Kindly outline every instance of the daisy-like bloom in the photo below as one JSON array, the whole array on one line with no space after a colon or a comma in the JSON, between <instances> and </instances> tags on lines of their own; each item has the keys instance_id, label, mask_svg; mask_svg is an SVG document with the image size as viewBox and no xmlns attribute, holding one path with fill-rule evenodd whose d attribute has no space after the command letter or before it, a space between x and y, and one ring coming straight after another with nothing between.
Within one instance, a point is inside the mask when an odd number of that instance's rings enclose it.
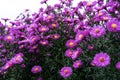
<instances>
[{"instance_id":1,"label":"daisy-like bloom","mask_svg":"<svg viewBox=\"0 0 120 80\"><path fill-rule=\"evenodd\" d=\"M37 65L35 66L33 66L31 70L32 73L38 73L42 71L42 67Z\"/></svg>"},{"instance_id":2,"label":"daisy-like bloom","mask_svg":"<svg viewBox=\"0 0 120 80\"><path fill-rule=\"evenodd\" d=\"M10 42L14 41L14 36L10 35L6 35L8 36L5 36L4 40L8 42Z\"/></svg>"},{"instance_id":3,"label":"daisy-like bloom","mask_svg":"<svg viewBox=\"0 0 120 80\"><path fill-rule=\"evenodd\" d=\"M44 46L45 45L49 44L48 43L48 40L41 40L39 43Z\"/></svg>"},{"instance_id":4,"label":"daisy-like bloom","mask_svg":"<svg viewBox=\"0 0 120 80\"><path fill-rule=\"evenodd\" d=\"M70 57L74 60L79 57L82 52L82 49L78 47L77 50L74 50L72 56Z\"/></svg>"},{"instance_id":5,"label":"daisy-like bloom","mask_svg":"<svg viewBox=\"0 0 120 80\"><path fill-rule=\"evenodd\" d=\"M93 26L90 32L90 35L95 38L98 38L104 36L106 33L105 28L101 26L95 26L94 28Z\"/></svg>"},{"instance_id":6,"label":"daisy-like bloom","mask_svg":"<svg viewBox=\"0 0 120 80\"><path fill-rule=\"evenodd\" d=\"M69 48L72 48L76 46L77 44L75 40L71 39L66 42L66 46Z\"/></svg>"},{"instance_id":7,"label":"daisy-like bloom","mask_svg":"<svg viewBox=\"0 0 120 80\"><path fill-rule=\"evenodd\" d=\"M41 26L39 29L40 32L46 32L50 29L49 28L45 26Z\"/></svg>"},{"instance_id":8,"label":"daisy-like bloom","mask_svg":"<svg viewBox=\"0 0 120 80\"><path fill-rule=\"evenodd\" d=\"M66 66L64 67L60 70L60 75L65 78L67 78L71 76L73 72L71 67Z\"/></svg>"},{"instance_id":9,"label":"daisy-like bloom","mask_svg":"<svg viewBox=\"0 0 120 80\"><path fill-rule=\"evenodd\" d=\"M53 36L53 40L54 38L55 40L60 38L60 35L58 34L54 34Z\"/></svg>"},{"instance_id":10,"label":"daisy-like bloom","mask_svg":"<svg viewBox=\"0 0 120 80\"><path fill-rule=\"evenodd\" d=\"M54 24L53 22L50 26L50 28L54 28L58 27L58 23L56 21Z\"/></svg>"},{"instance_id":11,"label":"daisy-like bloom","mask_svg":"<svg viewBox=\"0 0 120 80\"><path fill-rule=\"evenodd\" d=\"M108 31L112 32L116 32L120 31L120 22L119 22L116 20L111 20L106 23L106 24Z\"/></svg>"},{"instance_id":12,"label":"daisy-like bloom","mask_svg":"<svg viewBox=\"0 0 120 80\"><path fill-rule=\"evenodd\" d=\"M78 42L82 41L85 36L86 36L86 32L84 31L79 31L76 35L75 40L76 38L77 43Z\"/></svg>"},{"instance_id":13,"label":"daisy-like bloom","mask_svg":"<svg viewBox=\"0 0 120 80\"><path fill-rule=\"evenodd\" d=\"M120 61L116 63L116 67L119 71L120 70Z\"/></svg>"},{"instance_id":14,"label":"daisy-like bloom","mask_svg":"<svg viewBox=\"0 0 120 80\"><path fill-rule=\"evenodd\" d=\"M73 54L73 50L69 49L68 48L65 52L65 56L71 58Z\"/></svg>"},{"instance_id":15,"label":"daisy-like bloom","mask_svg":"<svg viewBox=\"0 0 120 80\"><path fill-rule=\"evenodd\" d=\"M93 61L97 67L105 67L109 65L110 63L110 56L106 53L101 52L97 54L96 54L93 60Z\"/></svg>"},{"instance_id":16,"label":"daisy-like bloom","mask_svg":"<svg viewBox=\"0 0 120 80\"><path fill-rule=\"evenodd\" d=\"M73 64L73 67L77 69L77 68L81 68L81 67L83 64L84 63L80 60L76 60Z\"/></svg>"}]
</instances>

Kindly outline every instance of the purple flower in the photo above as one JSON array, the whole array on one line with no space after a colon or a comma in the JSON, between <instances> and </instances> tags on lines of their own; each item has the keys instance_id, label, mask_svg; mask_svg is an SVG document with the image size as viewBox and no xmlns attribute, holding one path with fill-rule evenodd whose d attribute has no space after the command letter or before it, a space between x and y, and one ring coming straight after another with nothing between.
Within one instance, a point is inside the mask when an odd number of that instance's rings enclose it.
<instances>
[{"instance_id":1,"label":"purple flower","mask_svg":"<svg viewBox=\"0 0 120 80\"><path fill-rule=\"evenodd\" d=\"M116 67L119 71L120 70L120 61L116 63Z\"/></svg>"},{"instance_id":2,"label":"purple flower","mask_svg":"<svg viewBox=\"0 0 120 80\"><path fill-rule=\"evenodd\" d=\"M14 64L19 64L23 62L23 58L19 55L16 56L11 59Z\"/></svg>"},{"instance_id":3,"label":"purple flower","mask_svg":"<svg viewBox=\"0 0 120 80\"><path fill-rule=\"evenodd\" d=\"M81 67L83 64L84 63L80 60L76 60L73 64L73 67L77 69L77 68L81 68Z\"/></svg>"},{"instance_id":4,"label":"purple flower","mask_svg":"<svg viewBox=\"0 0 120 80\"><path fill-rule=\"evenodd\" d=\"M8 36L5 36L4 40L8 42L10 42L14 41L14 36L10 35L6 35Z\"/></svg>"},{"instance_id":5,"label":"purple flower","mask_svg":"<svg viewBox=\"0 0 120 80\"><path fill-rule=\"evenodd\" d=\"M105 28L101 26L96 26L91 28L93 29L90 31L90 35L95 38L98 38L104 36L106 33Z\"/></svg>"},{"instance_id":6,"label":"purple flower","mask_svg":"<svg viewBox=\"0 0 120 80\"><path fill-rule=\"evenodd\" d=\"M49 44L48 43L48 40L41 40L39 43L44 46L45 45Z\"/></svg>"},{"instance_id":7,"label":"purple flower","mask_svg":"<svg viewBox=\"0 0 120 80\"><path fill-rule=\"evenodd\" d=\"M71 58L73 54L73 50L69 49L67 49L65 53L65 56Z\"/></svg>"},{"instance_id":8,"label":"purple flower","mask_svg":"<svg viewBox=\"0 0 120 80\"><path fill-rule=\"evenodd\" d=\"M66 42L66 45L68 48L72 48L76 46L77 45L75 41L76 40L71 39Z\"/></svg>"},{"instance_id":9,"label":"purple flower","mask_svg":"<svg viewBox=\"0 0 120 80\"><path fill-rule=\"evenodd\" d=\"M93 61L97 67L105 67L109 65L110 63L110 56L106 53L101 52L97 54L96 54L93 60Z\"/></svg>"},{"instance_id":10,"label":"purple flower","mask_svg":"<svg viewBox=\"0 0 120 80\"><path fill-rule=\"evenodd\" d=\"M64 67L60 70L60 75L65 78L67 78L71 76L73 72L71 67L66 66Z\"/></svg>"},{"instance_id":11,"label":"purple flower","mask_svg":"<svg viewBox=\"0 0 120 80\"><path fill-rule=\"evenodd\" d=\"M86 32L84 31L79 31L76 35L75 40L76 38L77 43L78 42L82 41L85 36L86 36Z\"/></svg>"},{"instance_id":12,"label":"purple flower","mask_svg":"<svg viewBox=\"0 0 120 80\"><path fill-rule=\"evenodd\" d=\"M55 40L60 38L60 35L58 34L54 34L53 36L53 40L54 38Z\"/></svg>"},{"instance_id":13,"label":"purple flower","mask_svg":"<svg viewBox=\"0 0 120 80\"><path fill-rule=\"evenodd\" d=\"M49 28L45 26L41 26L39 29L40 32L46 32L50 29Z\"/></svg>"},{"instance_id":14,"label":"purple flower","mask_svg":"<svg viewBox=\"0 0 120 80\"><path fill-rule=\"evenodd\" d=\"M31 70L32 73L38 73L42 71L42 67L40 66L33 66Z\"/></svg>"},{"instance_id":15,"label":"purple flower","mask_svg":"<svg viewBox=\"0 0 120 80\"><path fill-rule=\"evenodd\" d=\"M70 57L74 60L79 57L79 55L82 53L82 49L81 48L77 48L77 50L74 50L72 56Z\"/></svg>"},{"instance_id":16,"label":"purple flower","mask_svg":"<svg viewBox=\"0 0 120 80\"><path fill-rule=\"evenodd\" d=\"M56 21L54 24L53 22L50 26L50 28L54 28L58 27L58 23Z\"/></svg>"},{"instance_id":17,"label":"purple flower","mask_svg":"<svg viewBox=\"0 0 120 80\"><path fill-rule=\"evenodd\" d=\"M120 22L119 22L116 20L111 20L106 23L106 24L108 31L112 32L116 32L120 31Z\"/></svg>"}]
</instances>

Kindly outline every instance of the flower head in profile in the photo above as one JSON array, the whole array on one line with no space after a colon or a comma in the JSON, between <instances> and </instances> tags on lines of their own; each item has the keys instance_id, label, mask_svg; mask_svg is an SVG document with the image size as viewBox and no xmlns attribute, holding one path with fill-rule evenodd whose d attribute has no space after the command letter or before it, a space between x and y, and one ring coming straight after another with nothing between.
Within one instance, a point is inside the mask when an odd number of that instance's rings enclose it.
<instances>
[{"instance_id":1,"label":"flower head in profile","mask_svg":"<svg viewBox=\"0 0 120 80\"><path fill-rule=\"evenodd\" d=\"M119 71L120 70L120 61L116 63L116 67Z\"/></svg>"},{"instance_id":2,"label":"flower head in profile","mask_svg":"<svg viewBox=\"0 0 120 80\"><path fill-rule=\"evenodd\" d=\"M106 24L108 31L112 32L116 32L120 31L120 22L119 22L116 20L111 20L106 23Z\"/></svg>"},{"instance_id":3,"label":"flower head in profile","mask_svg":"<svg viewBox=\"0 0 120 80\"><path fill-rule=\"evenodd\" d=\"M96 54L93 60L95 66L100 67L105 67L109 65L110 63L110 56L106 53L101 52L97 54Z\"/></svg>"},{"instance_id":4,"label":"flower head in profile","mask_svg":"<svg viewBox=\"0 0 120 80\"><path fill-rule=\"evenodd\" d=\"M80 60L76 60L73 64L73 67L77 69L77 68L81 68L81 67L83 64L84 63Z\"/></svg>"},{"instance_id":5,"label":"flower head in profile","mask_svg":"<svg viewBox=\"0 0 120 80\"><path fill-rule=\"evenodd\" d=\"M42 67L37 65L35 66L33 66L31 70L32 73L38 73L42 71Z\"/></svg>"},{"instance_id":6,"label":"flower head in profile","mask_svg":"<svg viewBox=\"0 0 120 80\"><path fill-rule=\"evenodd\" d=\"M82 52L82 49L78 47L75 51L74 49L72 56L70 57L74 60L78 58Z\"/></svg>"},{"instance_id":7,"label":"flower head in profile","mask_svg":"<svg viewBox=\"0 0 120 80\"><path fill-rule=\"evenodd\" d=\"M65 78L67 78L71 76L73 72L71 67L66 66L64 67L60 70L60 75Z\"/></svg>"},{"instance_id":8,"label":"flower head in profile","mask_svg":"<svg viewBox=\"0 0 120 80\"><path fill-rule=\"evenodd\" d=\"M77 44L75 40L71 39L66 42L66 46L69 48L72 48L76 46Z\"/></svg>"},{"instance_id":9,"label":"flower head in profile","mask_svg":"<svg viewBox=\"0 0 120 80\"><path fill-rule=\"evenodd\" d=\"M95 26L94 28L93 26L90 32L90 35L95 38L98 38L104 36L106 33L105 28L101 26Z\"/></svg>"}]
</instances>

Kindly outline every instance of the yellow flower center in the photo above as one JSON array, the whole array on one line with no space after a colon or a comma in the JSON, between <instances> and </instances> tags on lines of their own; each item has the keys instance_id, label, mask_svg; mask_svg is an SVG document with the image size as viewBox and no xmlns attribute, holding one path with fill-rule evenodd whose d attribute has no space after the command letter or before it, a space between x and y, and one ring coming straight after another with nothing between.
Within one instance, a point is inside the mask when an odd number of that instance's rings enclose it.
<instances>
[{"instance_id":1,"label":"yellow flower center","mask_svg":"<svg viewBox=\"0 0 120 80\"><path fill-rule=\"evenodd\" d=\"M75 44L72 42L70 42L69 45L72 46Z\"/></svg>"},{"instance_id":2,"label":"yellow flower center","mask_svg":"<svg viewBox=\"0 0 120 80\"><path fill-rule=\"evenodd\" d=\"M72 52L70 50L69 55L72 55Z\"/></svg>"},{"instance_id":3,"label":"yellow flower center","mask_svg":"<svg viewBox=\"0 0 120 80\"><path fill-rule=\"evenodd\" d=\"M48 16L48 19L51 19L52 17L53 16Z\"/></svg>"},{"instance_id":4,"label":"yellow flower center","mask_svg":"<svg viewBox=\"0 0 120 80\"><path fill-rule=\"evenodd\" d=\"M41 43L45 45L46 43L47 42L43 42Z\"/></svg>"},{"instance_id":5,"label":"yellow flower center","mask_svg":"<svg viewBox=\"0 0 120 80\"><path fill-rule=\"evenodd\" d=\"M64 71L65 75L66 74L69 72L66 68Z\"/></svg>"},{"instance_id":6,"label":"yellow flower center","mask_svg":"<svg viewBox=\"0 0 120 80\"><path fill-rule=\"evenodd\" d=\"M101 31L98 29L96 29L95 32L98 33Z\"/></svg>"},{"instance_id":7,"label":"yellow flower center","mask_svg":"<svg viewBox=\"0 0 120 80\"><path fill-rule=\"evenodd\" d=\"M57 39L59 37L56 35L54 35L54 38Z\"/></svg>"},{"instance_id":8,"label":"yellow flower center","mask_svg":"<svg viewBox=\"0 0 120 80\"><path fill-rule=\"evenodd\" d=\"M56 24L52 24L52 27L56 27Z\"/></svg>"},{"instance_id":9,"label":"yellow flower center","mask_svg":"<svg viewBox=\"0 0 120 80\"><path fill-rule=\"evenodd\" d=\"M81 35L80 33L79 38L82 39L83 37L82 33Z\"/></svg>"},{"instance_id":10,"label":"yellow flower center","mask_svg":"<svg viewBox=\"0 0 120 80\"><path fill-rule=\"evenodd\" d=\"M45 31L47 29L43 27L42 30L43 31Z\"/></svg>"},{"instance_id":11,"label":"yellow flower center","mask_svg":"<svg viewBox=\"0 0 120 80\"><path fill-rule=\"evenodd\" d=\"M108 17L103 17L104 20L108 20Z\"/></svg>"},{"instance_id":12,"label":"yellow flower center","mask_svg":"<svg viewBox=\"0 0 120 80\"><path fill-rule=\"evenodd\" d=\"M11 36L7 36L8 41L9 40L12 40L12 37Z\"/></svg>"},{"instance_id":13,"label":"yellow flower center","mask_svg":"<svg viewBox=\"0 0 120 80\"><path fill-rule=\"evenodd\" d=\"M92 4L92 2L88 2L87 5L87 6L91 6Z\"/></svg>"},{"instance_id":14,"label":"yellow flower center","mask_svg":"<svg viewBox=\"0 0 120 80\"><path fill-rule=\"evenodd\" d=\"M98 16L102 16L104 14L101 12L99 12Z\"/></svg>"},{"instance_id":15,"label":"yellow flower center","mask_svg":"<svg viewBox=\"0 0 120 80\"><path fill-rule=\"evenodd\" d=\"M106 60L102 57L100 57L99 60L100 62L104 62Z\"/></svg>"},{"instance_id":16,"label":"yellow flower center","mask_svg":"<svg viewBox=\"0 0 120 80\"><path fill-rule=\"evenodd\" d=\"M79 62L78 61L77 66L80 66L82 64Z\"/></svg>"},{"instance_id":17,"label":"yellow flower center","mask_svg":"<svg viewBox=\"0 0 120 80\"><path fill-rule=\"evenodd\" d=\"M115 29L116 27L117 29L117 24L114 23L110 26Z\"/></svg>"},{"instance_id":18,"label":"yellow flower center","mask_svg":"<svg viewBox=\"0 0 120 80\"><path fill-rule=\"evenodd\" d=\"M35 71L38 71L40 69L36 68L35 67Z\"/></svg>"}]
</instances>

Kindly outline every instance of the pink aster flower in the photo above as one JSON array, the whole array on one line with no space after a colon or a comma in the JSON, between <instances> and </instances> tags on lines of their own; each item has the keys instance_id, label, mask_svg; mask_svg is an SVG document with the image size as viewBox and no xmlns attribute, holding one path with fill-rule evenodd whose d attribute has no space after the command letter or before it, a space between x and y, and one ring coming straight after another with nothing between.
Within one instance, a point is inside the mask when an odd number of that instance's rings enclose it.
<instances>
[{"instance_id":1,"label":"pink aster flower","mask_svg":"<svg viewBox=\"0 0 120 80\"><path fill-rule=\"evenodd\" d=\"M90 35L93 37L98 38L104 36L106 33L105 28L101 26L96 26L91 28L93 29L90 31Z\"/></svg>"},{"instance_id":2,"label":"pink aster flower","mask_svg":"<svg viewBox=\"0 0 120 80\"><path fill-rule=\"evenodd\" d=\"M82 41L85 36L86 36L86 32L84 31L79 31L76 35L75 39L76 39L77 42Z\"/></svg>"},{"instance_id":3,"label":"pink aster flower","mask_svg":"<svg viewBox=\"0 0 120 80\"><path fill-rule=\"evenodd\" d=\"M10 42L14 41L14 36L10 35L6 35L8 36L5 36L4 40L8 42Z\"/></svg>"},{"instance_id":4,"label":"pink aster flower","mask_svg":"<svg viewBox=\"0 0 120 80\"><path fill-rule=\"evenodd\" d=\"M106 23L106 24L108 31L112 32L116 32L120 31L120 22L119 22L116 20L111 20Z\"/></svg>"},{"instance_id":5,"label":"pink aster flower","mask_svg":"<svg viewBox=\"0 0 120 80\"><path fill-rule=\"evenodd\" d=\"M77 50L74 50L72 56L70 57L74 60L79 57L82 52L82 49L81 48L77 48Z\"/></svg>"},{"instance_id":6,"label":"pink aster flower","mask_svg":"<svg viewBox=\"0 0 120 80\"><path fill-rule=\"evenodd\" d=\"M60 75L65 78L67 78L71 76L73 72L71 67L66 66L64 67L60 70Z\"/></svg>"},{"instance_id":7,"label":"pink aster flower","mask_svg":"<svg viewBox=\"0 0 120 80\"><path fill-rule=\"evenodd\" d=\"M32 73L38 73L42 71L42 67L40 66L33 66L31 70Z\"/></svg>"},{"instance_id":8,"label":"pink aster flower","mask_svg":"<svg viewBox=\"0 0 120 80\"><path fill-rule=\"evenodd\" d=\"M116 63L116 67L119 71L120 70L120 61Z\"/></svg>"},{"instance_id":9,"label":"pink aster flower","mask_svg":"<svg viewBox=\"0 0 120 80\"><path fill-rule=\"evenodd\" d=\"M65 53L65 56L71 58L73 54L73 50L69 49L67 49Z\"/></svg>"},{"instance_id":10,"label":"pink aster flower","mask_svg":"<svg viewBox=\"0 0 120 80\"><path fill-rule=\"evenodd\" d=\"M71 39L66 42L66 45L68 48L72 48L76 46L77 45L75 41L76 40Z\"/></svg>"},{"instance_id":11,"label":"pink aster flower","mask_svg":"<svg viewBox=\"0 0 120 80\"><path fill-rule=\"evenodd\" d=\"M22 56L18 55L16 56L11 59L14 64L19 64L23 62L23 60Z\"/></svg>"},{"instance_id":12,"label":"pink aster flower","mask_svg":"<svg viewBox=\"0 0 120 80\"><path fill-rule=\"evenodd\" d=\"M93 61L97 67L105 67L109 65L110 63L110 56L106 53L101 52L97 54L96 54L93 60Z\"/></svg>"},{"instance_id":13,"label":"pink aster flower","mask_svg":"<svg viewBox=\"0 0 120 80\"><path fill-rule=\"evenodd\" d=\"M55 40L60 38L60 35L58 34L54 34L53 36L53 40L54 38Z\"/></svg>"},{"instance_id":14,"label":"pink aster flower","mask_svg":"<svg viewBox=\"0 0 120 80\"><path fill-rule=\"evenodd\" d=\"M46 32L50 29L49 28L45 26L41 26L39 29L40 32Z\"/></svg>"},{"instance_id":15,"label":"pink aster flower","mask_svg":"<svg viewBox=\"0 0 120 80\"><path fill-rule=\"evenodd\" d=\"M53 22L50 26L50 28L54 28L58 27L58 23L56 21L54 24Z\"/></svg>"},{"instance_id":16,"label":"pink aster flower","mask_svg":"<svg viewBox=\"0 0 120 80\"><path fill-rule=\"evenodd\" d=\"M48 43L48 40L41 40L39 43L44 46L45 45L49 44Z\"/></svg>"},{"instance_id":17,"label":"pink aster flower","mask_svg":"<svg viewBox=\"0 0 120 80\"><path fill-rule=\"evenodd\" d=\"M77 69L77 68L81 68L81 67L83 64L84 63L80 60L76 60L73 64L73 67Z\"/></svg>"}]
</instances>

